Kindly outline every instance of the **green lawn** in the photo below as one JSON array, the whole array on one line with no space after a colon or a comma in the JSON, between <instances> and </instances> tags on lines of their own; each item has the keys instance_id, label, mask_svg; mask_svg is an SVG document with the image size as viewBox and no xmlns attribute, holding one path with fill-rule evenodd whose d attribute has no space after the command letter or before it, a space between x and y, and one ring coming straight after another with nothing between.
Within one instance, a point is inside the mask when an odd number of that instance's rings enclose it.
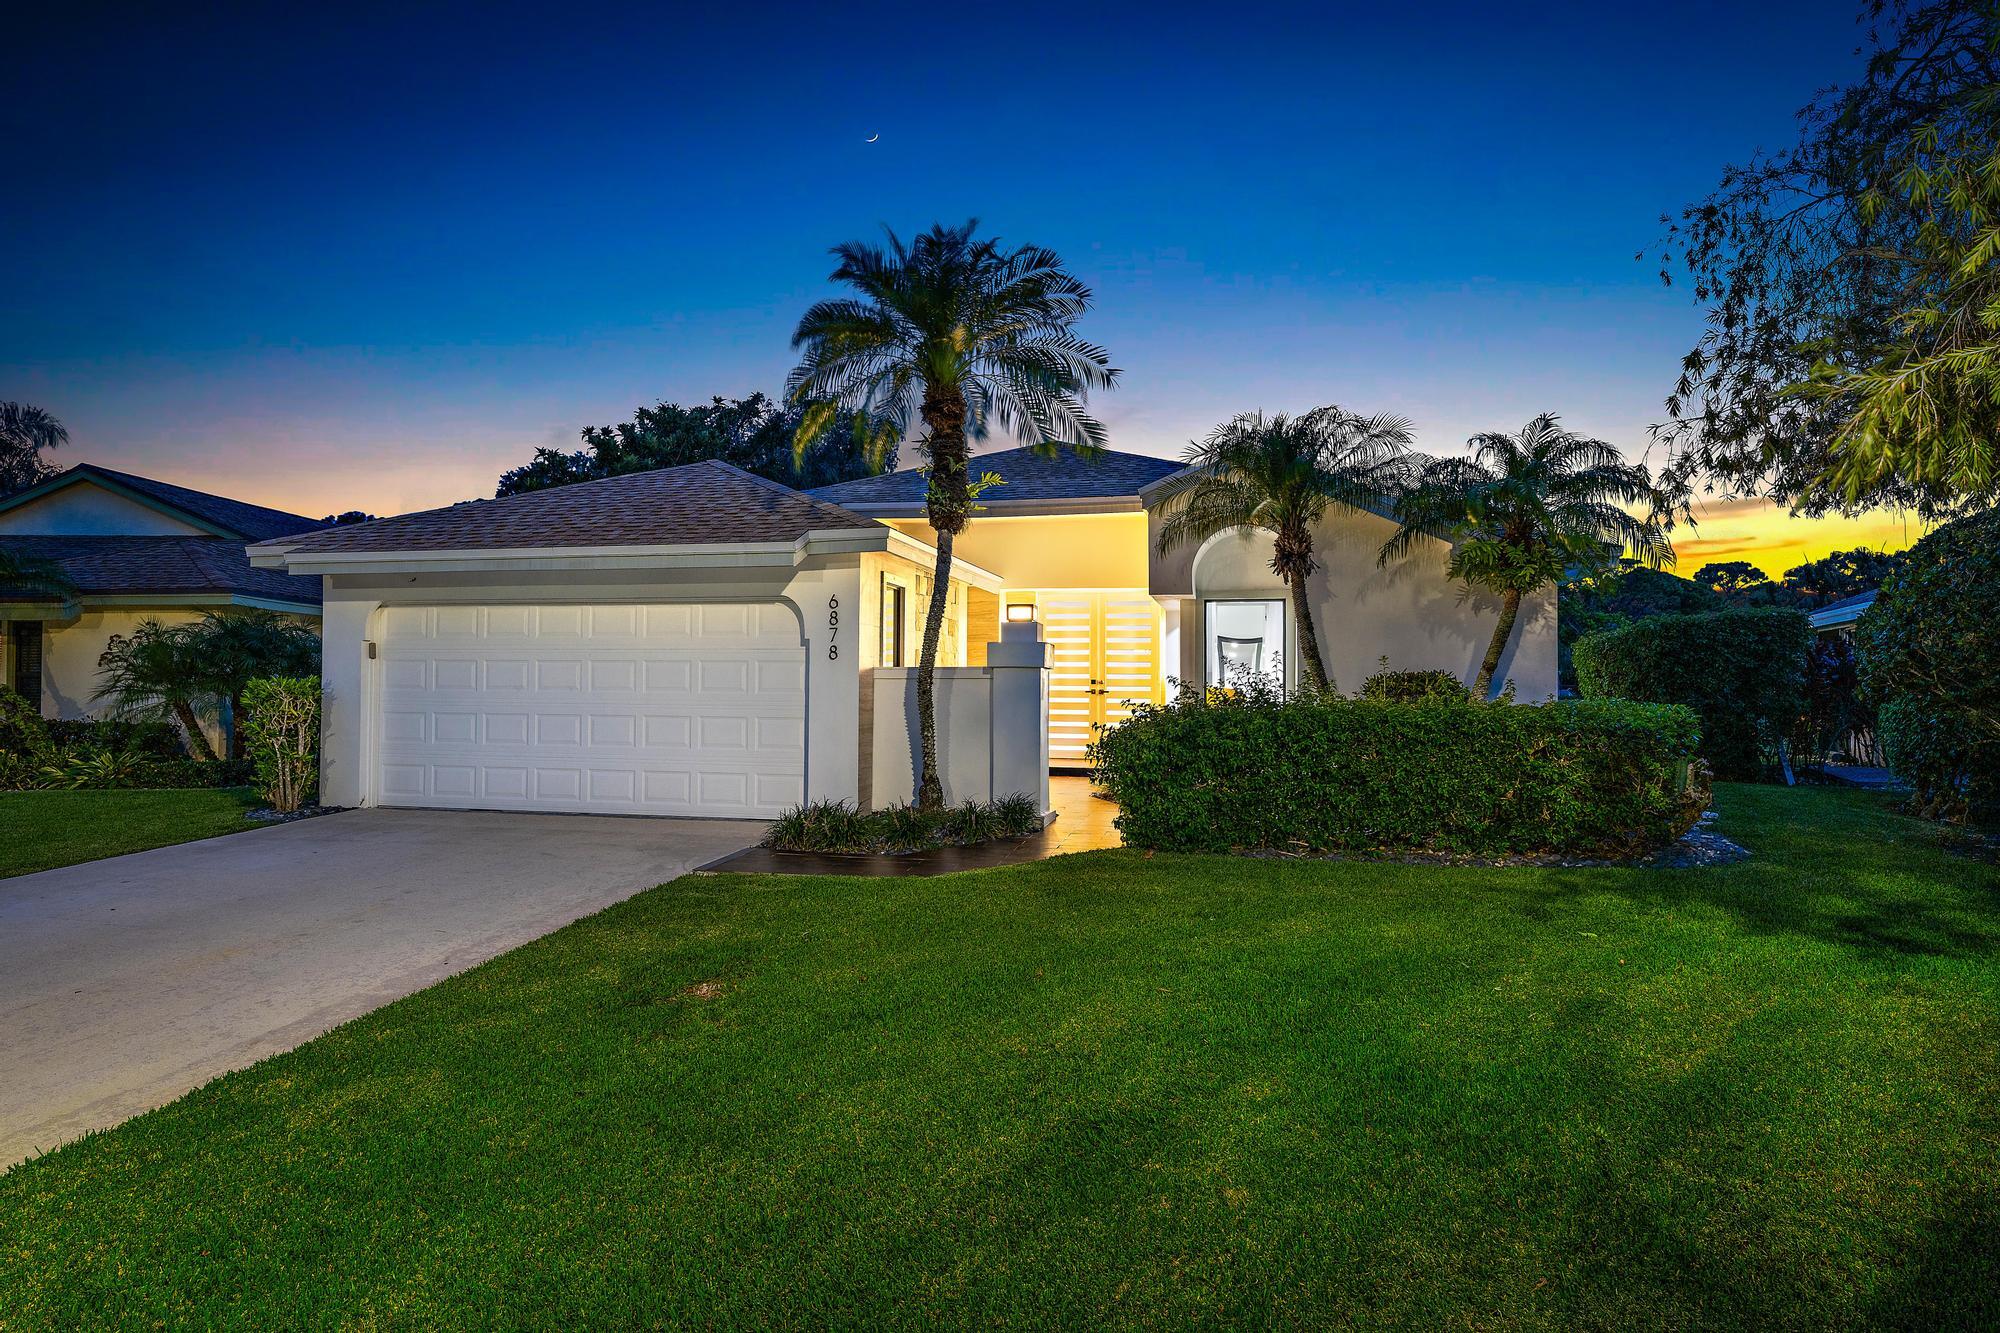
<instances>
[{"instance_id":1,"label":"green lawn","mask_svg":"<svg viewBox=\"0 0 2000 1333\"><path fill-rule=\"evenodd\" d=\"M0 792L0 878L200 839L254 827L244 816L260 803L248 789L133 790Z\"/></svg>"},{"instance_id":2,"label":"green lawn","mask_svg":"<svg viewBox=\"0 0 2000 1333\"><path fill-rule=\"evenodd\" d=\"M1859 794L1725 787L1723 827L1757 857L1720 871L1487 870L1094 854L932 880L691 877L663 887L108 1133L0 1176L0 1324L488 1325L1367 1324L1422 1328L1993 1327L2000 1315L2000 872L1938 850L1931 833Z\"/></svg>"}]
</instances>

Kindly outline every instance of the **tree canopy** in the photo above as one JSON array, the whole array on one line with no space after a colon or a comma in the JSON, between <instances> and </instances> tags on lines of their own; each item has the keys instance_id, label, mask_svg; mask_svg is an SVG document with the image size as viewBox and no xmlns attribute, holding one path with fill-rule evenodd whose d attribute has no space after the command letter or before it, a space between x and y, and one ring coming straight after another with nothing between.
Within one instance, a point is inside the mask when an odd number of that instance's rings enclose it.
<instances>
[{"instance_id":1,"label":"tree canopy","mask_svg":"<svg viewBox=\"0 0 2000 1333\"><path fill-rule=\"evenodd\" d=\"M1762 492L1811 513L1894 504L1941 516L2000 499L2000 472L1989 443L2000 420L2000 284L1993 265L1999 251L2000 141L2000 8L1957 0L1870 0L1862 9L1867 61L1858 81L1828 89L1800 111L1797 143L1726 168L1715 191L1665 222L1662 279L1684 278L1707 313L1707 329L1685 358L1658 434L1671 453L1666 477L1684 496L1702 481L1739 494Z\"/></svg>"},{"instance_id":2,"label":"tree canopy","mask_svg":"<svg viewBox=\"0 0 2000 1333\"><path fill-rule=\"evenodd\" d=\"M56 469L41 457L41 450L57 448L68 441L68 433L60 421L44 409L16 401L0 401L0 495L6 495L33 485L54 474Z\"/></svg>"},{"instance_id":3,"label":"tree canopy","mask_svg":"<svg viewBox=\"0 0 2000 1333\"><path fill-rule=\"evenodd\" d=\"M895 442L870 452L855 441L852 416L840 419L809 448L795 456L794 439L807 408L779 404L758 391L743 399L712 398L708 404L692 407L666 402L636 410L631 422L586 428L579 434L585 448L568 453L546 447L538 449L529 463L504 473L495 494L505 496L578 482L716 459L790 486L806 489L867 475L895 466Z\"/></svg>"}]
</instances>

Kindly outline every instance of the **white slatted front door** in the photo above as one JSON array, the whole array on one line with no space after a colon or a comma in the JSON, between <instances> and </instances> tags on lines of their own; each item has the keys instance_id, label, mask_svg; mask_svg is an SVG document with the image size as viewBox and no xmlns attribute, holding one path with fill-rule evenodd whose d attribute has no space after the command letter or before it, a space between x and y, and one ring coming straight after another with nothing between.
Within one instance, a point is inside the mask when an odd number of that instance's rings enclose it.
<instances>
[{"instance_id":1,"label":"white slatted front door","mask_svg":"<svg viewBox=\"0 0 2000 1333\"><path fill-rule=\"evenodd\" d=\"M514 605L391 607L382 616L376 799L383 805L624 814L771 817L803 797L805 753L805 666L797 617L773 603L688 603L684 604Z\"/></svg>"},{"instance_id":2,"label":"white slatted front door","mask_svg":"<svg viewBox=\"0 0 2000 1333\"><path fill-rule=\"evenodd\" d=\"M1158 604L1144 590L1052 590L1033 593L1037 616L1050 651L1049 718L1051 764L1078 767L1088 763L1088 747L1104 727L1124 721L1135 703L1152 702L1159 698L1162 619Z\"/></svg>"}]
</instances>

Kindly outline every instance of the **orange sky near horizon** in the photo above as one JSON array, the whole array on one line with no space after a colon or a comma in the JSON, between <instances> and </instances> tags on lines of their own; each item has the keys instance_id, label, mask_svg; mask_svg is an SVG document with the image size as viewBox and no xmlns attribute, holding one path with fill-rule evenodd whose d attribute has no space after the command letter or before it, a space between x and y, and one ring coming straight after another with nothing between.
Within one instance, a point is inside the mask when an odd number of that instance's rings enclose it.
<instances>
[{"instance_id":1,"label":"orange sky near horizon","mask_svg":"<svg viewBox=\"0 0 2000 1333\"><path fill-rule=\"evenodd\" d=\"M1677 561L1674 572L1690 577L1704 565L1737 560L1749 561L1777 580L1788 570L1836 551L1865 547L1887 553L1904 549L1923 537L1930 528L1915 513L1886 510L1871 511L1855 518L1832 515L1816 518L1793 515L1766 498L1711 498L1695 504L1696 525L1677 525L1672 535Z\"/></svg>"}]
</instances>

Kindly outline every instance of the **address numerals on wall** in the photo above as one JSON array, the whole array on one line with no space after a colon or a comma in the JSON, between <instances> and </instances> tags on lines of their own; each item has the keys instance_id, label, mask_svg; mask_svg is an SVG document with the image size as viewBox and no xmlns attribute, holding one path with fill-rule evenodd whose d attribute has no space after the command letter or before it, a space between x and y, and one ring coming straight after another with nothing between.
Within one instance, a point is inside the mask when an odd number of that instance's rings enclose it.
<instances>
[{"instance_id":1,"label":"address numerals on wall","mask_svg":"<svg viewBox=\"0 0 2000 1333\"><path fill-rule=\"evenodd\" d=\"M839 622L839 601L837 595L828 598L828 621L829 631L828 656L829 660L838 660L839 646L837 641Z\"/></svg>"}]
</instances>

